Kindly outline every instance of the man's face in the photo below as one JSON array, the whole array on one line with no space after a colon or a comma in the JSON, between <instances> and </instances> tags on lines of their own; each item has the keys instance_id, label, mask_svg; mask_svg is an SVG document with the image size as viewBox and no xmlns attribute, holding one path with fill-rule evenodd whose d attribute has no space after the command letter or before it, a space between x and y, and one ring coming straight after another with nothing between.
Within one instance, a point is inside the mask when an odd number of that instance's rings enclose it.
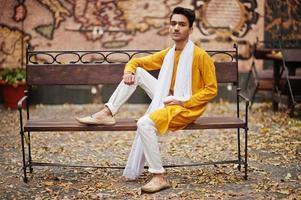
<instances>
[{"instance_id":1,"label":"man's face","mask_svg":"<svg viewBox=\"0 0 301 200\"><path fill-rule=\"evenodd\" d=\"M179 14L173 14L173 15L170 21L169 33L171 34L171 37L175 42L179 42L184 41L188 39L189 35L192 31L192 27L189 27L189 22L185 15Z\"/></svg>"}]
</instances>

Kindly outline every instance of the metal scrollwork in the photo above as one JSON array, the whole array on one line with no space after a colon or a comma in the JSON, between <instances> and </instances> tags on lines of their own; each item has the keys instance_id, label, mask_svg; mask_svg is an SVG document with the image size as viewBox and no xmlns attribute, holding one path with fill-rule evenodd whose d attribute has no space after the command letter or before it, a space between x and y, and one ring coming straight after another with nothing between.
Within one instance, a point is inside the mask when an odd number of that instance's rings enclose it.
<instances>
[{"instance_id":1,"label":"metal scrollwork","mask_svg":"<svg viewBox=\"0 0 301 200\"><path fill-rule=\"evenodd\" d=\"M121 50L87 51L41 51L27 50L27 64L91 64L114 63L126 63L135 56L140 55L147 54L151 54L160 50ZM70 55L76 57L70 60ZM45 56L49 57L47 60Z\"/></svg>"},{"instance_id":2,"label":"metal scrollwork","mask_svg":"<svg viewBox=\"0 0 301 200\"><path fill-rule=\"evenodd\" d=\"M60 64L67 63L63 61L63 63L60 61L58 61L58 58L61 57L68 55L73 55L77 56L78 59L74 61L69 61L70 65L71 64L77 63L80 59L80 57L78 53L74 52L60 52L62 53L58 53L53 57L55 58L55 62L58 64Z\"/></svg>"},{"instance_id":3,"label":"metal scrollwork","mask_svg":"<svg viewBox=\"0 0 301 200\"><path fill-rule=\"evenodd\" d=\"M116 63L127 63L131 59L136 56L145 55L149 55L159 51L160 50L121 50L89 51L33 51L31 50L27 52L27 64L32 65L48 64L49 65L56 64L65 65L92 64ZM233 54L236 52L234 51L221 51L211 50L206 52L211 56L215 57L222 54L223 58L229 57L232 62L234 58ZM52 59L48 61L45 61L45 58L41 58L42 56L46 56ZM76 56L76 59L72 59L70 62L70 55Z\"/></svg>"},{"instance_id":4,"label":"metal scrollwork","mask_svg":"<svg viewBox=\"0 0 301 200\"><path fill-rule=\"evenodd\" d=\"M100 64L104 62L105 62L105 55L103 53L99 52L85 52L87 53L83 53L80 57L80 61L79 59L80 62L85 64L87 63L92 64L90 63ZM95 60L98 60L98 61L85 61L84 58L92 55L99 55L102 57L99 59L95 58ZM101 60L100 62L99 60Z\"/></svg>"}]
</instances>

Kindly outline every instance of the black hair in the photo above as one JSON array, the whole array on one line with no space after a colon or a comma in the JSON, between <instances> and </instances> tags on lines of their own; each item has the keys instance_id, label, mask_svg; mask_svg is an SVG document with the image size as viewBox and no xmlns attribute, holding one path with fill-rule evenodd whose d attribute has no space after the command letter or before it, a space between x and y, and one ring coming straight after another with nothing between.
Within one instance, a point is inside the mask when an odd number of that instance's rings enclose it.
<instances>
[{"instance_id":1,"label":"black hair","mask_svg":"<svg viewBox=\"0 0 301 200\"><path fill-rule=\"evenodd\" d=\"M174 14L181 14L183 15L188 19L189 23L189 27L192 27L193 25L193 23L195 19L195 14L193 10L187 8L181 7L175 7L172 12L172 13L170 17L170 22L173 15Z\"/></svg>"}]
</instances>

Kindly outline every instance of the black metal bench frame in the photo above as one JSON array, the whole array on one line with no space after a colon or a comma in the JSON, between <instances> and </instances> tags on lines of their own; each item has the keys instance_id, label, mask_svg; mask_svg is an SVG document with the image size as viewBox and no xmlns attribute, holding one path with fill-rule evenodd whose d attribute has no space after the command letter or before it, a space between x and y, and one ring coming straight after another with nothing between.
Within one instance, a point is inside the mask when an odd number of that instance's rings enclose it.
<instances>
[{"instance_id":1,"label":"black metal bench frame","mask_svg":"<svg viewBox=\"0 0 301 200\"><path fill-rule=\"evenodd\" d=\"M123 169L125 166L96 166L33 162L31 155L31 144L30 137L33 132L78 131L132 131L136 130L136 121L127 119L118 121L114 126L89 126L81 125L73 120L68 121L37 119L30 119L30 112L29 106L32 93L32 86L37 85L92 85L118 83L121 79L125 63L130 59L138 55L152 53L158 50L121 50L99 51L37 51L27 50L26 61L26 73L27 77L25 95L18 103L19 114L20 118L20 131L22 152L23 164L24 182L28 182L27 172L33 173L33 166L53 166L76 167L95 167L100 168ZM242 164L244 167L244 178L247 179L248 157L248 153L247 149L248 143L248 114L249 100L240 93L239 83L238 62L238 50L236 45L234 45L234 50L224 51L206 51L213 57L219 55L228 57L228 61L215 62L217 78L219 84L233 84L236 88L236 116L222 117L224 116L201 117L195 122L186 127L185 130L202 129L237 129L237 159L214 162L202 163L165 165L164 167L172 167L195 166L213 164L224 164L233 163L237 164L240 172ZM245 100L245 117L240 117L240 99ZM244 160L241 154L241 133L240 129L244 129ZM70 55L74 58L66 64L59 60L66 55ZM26 102L26 121L22 116L22 104ZM28 150L27 154L25 148L26 143ZM123 60L120 60L121 57L127 57ZM44 60L41 64L38 60Z\"/></svg>"}]
</instances>

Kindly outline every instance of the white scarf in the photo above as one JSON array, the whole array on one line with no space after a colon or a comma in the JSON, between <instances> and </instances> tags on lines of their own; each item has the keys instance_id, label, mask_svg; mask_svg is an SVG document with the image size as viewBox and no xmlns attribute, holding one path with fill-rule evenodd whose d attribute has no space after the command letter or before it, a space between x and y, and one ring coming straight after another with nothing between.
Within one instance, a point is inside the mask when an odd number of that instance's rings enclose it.
<instances>
[{"instance_id":1,"label":"white scarf","mask_svg":"<svg viewBox=\"0 0 301 200\"><path fill-rule=\"evenodd\" d=\"M175 45L169 50L165 57L159 74L157 87L152 101L146 112L148 114L160 108L164 108L164 101L173 100L186 101L191 98L192 92L192 68L194 45L190 39L186 44L180 56L178 64L175 83L174 88L174 96L169 96L171 82L174 63ZM143 171L145 160L145 155L144 157L142 142L141 142L139 134L136 134L128 160L123 175L124 176L130 179L136 179Z\"/></svg>"}]
</instances>

